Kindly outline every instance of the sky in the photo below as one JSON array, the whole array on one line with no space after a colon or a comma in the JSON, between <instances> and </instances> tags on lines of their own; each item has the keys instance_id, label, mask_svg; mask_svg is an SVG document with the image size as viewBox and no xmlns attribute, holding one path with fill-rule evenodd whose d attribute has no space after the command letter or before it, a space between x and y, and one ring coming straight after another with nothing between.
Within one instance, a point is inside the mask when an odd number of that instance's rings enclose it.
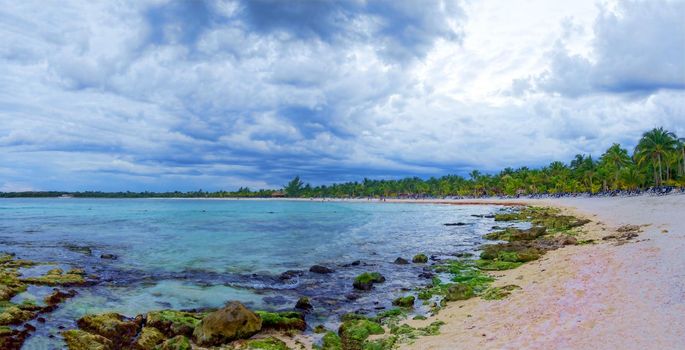
<instances>
[{"instance_id":1,"label":"sky","mask_svg":"<svg viewBox=\"0 0 685 350\"><path fill-rule=\"evenodd\" d=\"M49 190L156 191L279 188L297 174L312 185L373 178L425 177L467 173L473 169L491 173L505 167L537 167L581 153L597 157L615 141L631 150L643 132L660 125L685 137L685 1L488 0L482 1L423 0L335 1L218 0L0 1L0 191Z\"/></svg>"}]
</instances>

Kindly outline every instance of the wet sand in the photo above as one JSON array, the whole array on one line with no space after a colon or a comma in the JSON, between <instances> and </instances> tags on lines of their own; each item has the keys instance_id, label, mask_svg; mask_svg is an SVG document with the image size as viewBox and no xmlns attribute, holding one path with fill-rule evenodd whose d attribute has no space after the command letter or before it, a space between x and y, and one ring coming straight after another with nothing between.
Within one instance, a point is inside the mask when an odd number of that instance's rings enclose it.
<instances>
[{"instance_id":1,"label":"wet sand","mask_svg":"<svg viewBox=\"0 0 685 350\"><path fill-rule=\"evenodd\" d=\"M661 197L599 198L524 199L515 201L529 204L554 206L594 221L584 227L580 239L596 239L598 244L571 246L549 253L540 260L526 264L518 269L495 273L500 277L494 285L499 286L515 284L523 288L502 301L486 301L478 298L451 303L436 316L424 321L407 321L414 326L423 326L437 319L448 323L441 328L441 335L421 338L411 345L402 345L406 349L685 349L685 194ZM644 225L640 236L624 244L613 241L602 241L602 237L615 233L616 228L625 224ZM498 201L489 199L482 202L492 203Z\"/></svg>"}]
</instances>

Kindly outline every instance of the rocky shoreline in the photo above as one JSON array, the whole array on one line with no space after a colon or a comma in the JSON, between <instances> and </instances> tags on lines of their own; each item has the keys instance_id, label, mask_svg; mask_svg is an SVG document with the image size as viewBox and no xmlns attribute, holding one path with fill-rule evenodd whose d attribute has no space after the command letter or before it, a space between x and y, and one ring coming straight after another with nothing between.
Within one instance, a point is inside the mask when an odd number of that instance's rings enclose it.
<instances>
[{"instance_id":1,"label":"rocky shoreline","mask_svg":"<svg viewBox=\"0 0 685 350\"><path fill-rule=\"evenodd\" d=\"M524 207L516 209L506 209L494 215L494 221L507 226L493 226L493 231L483 237L495 243L483 245L479 257L461 254L453 259L444 259L419 253L409 260L399 256L394 263L398 265L415 264L423 267L420 277L431 281L422 288L406 290L406 295L390 301L395 308L378 311L360 309L356 312L343 315L337 330L329 330L321 324L308 326L305 315L312 310L312 304L308 296L302 296L292 310L275 312L267 311L253 311L236 301L230 301L224 308L199 310L161 310L130 317L114 313L87 315L77 320L78 329L63 330L62 334L69 349L188 349L220 346L225 349L281 349L314 347L324 349L389 349L423 336L438 334L442 322L436 321L425 327L413 327L401 322L414 314L414 319L425 319L424 315L412 312L416 308L429 308L429 315L435 315L448 302L478 297L488 300L503 299L520 288L515 285L490 287L494 279L491 272L515 268L529 261L537 260L548 251L571 245L593 243L576 239L576 230L590 221L560 214L557 209ZM0 319L0 346L9 349L19 349L24 340L36 329L28 320L40 320L40 314L52 312L62 301L74 296L77 291L65 289L71 286L86 286L97 282L97 276L89 276L81 269L62 270L53 268L41 276L21 277L20 269L41 264L5 255L0 260L3 278L0 287L0 295L4 303ZM31 285L44 285L57 287L45 300L46 305L14 304L10 300ZM360 274L350 282L357 291L344 297L351 301L387 280L370 266L369 271ZM335 271L329 267L314 264L308 272L325 275ZM287 271L279 276L280 281L295 278L305 272L299 271ZM513 222L528 222L532 227L525 229L507 224ZM632 230L628 233L615 239L631 239ZM361 262L356 261L346 265L363 266ZM449 223L445 226L458 226L463 223Z\"/></svg>"}]
</instances>

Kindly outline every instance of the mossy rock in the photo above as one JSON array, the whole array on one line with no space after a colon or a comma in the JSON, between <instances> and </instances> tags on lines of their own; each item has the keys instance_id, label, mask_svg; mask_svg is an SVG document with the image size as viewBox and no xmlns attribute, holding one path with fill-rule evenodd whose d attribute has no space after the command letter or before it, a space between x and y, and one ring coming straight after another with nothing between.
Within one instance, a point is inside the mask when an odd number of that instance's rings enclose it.
<instances>
[{"instance_id":1,"label":"mossy rock","mask_svg":"<svg viewBox=\"0 0 685 350\"><path fill-rule=\"evenodd\" d=\"M453 301L464 300L472 298L475 294L473 287L469 285L460 283L456 283L449 286L446 293L445 298L446 301Z\"/></svg>"},{"instance_id":2,"label":"mossy rock","mask_svg":"<svg viewBox=\"0 0 685 350\"><path fill-rule=\"evenodd\" d=\"M428 262L428 258L425 254L421 253L416 255L412 258L412 262L415 263L426 263Z\"/></svg>"},{"instance_id":3,"label":"mossy rock","mask_svg":"<svg viewBox=\"0 0 685 350\"><path fill-rule=\"evenodd\" d=\"M307 311L309 311L313 309L313 307L309 298L305 296L301 297L300 297L296 303L295 308Z\"/></svg>"},{"instance_id":4,"label":"mossy rock","mask_svg":"<svg viewBox=\"0 0 685 350\"><path fill-rule=\"evenodd\" d=\"M246 339L259 332L262 328L262 319L256 314L237 301L232 301L223 308L211 313L207 314L196 327L193 333L193 338L198 345L205 346L212 346L224 344L237 339Z\"/></svg>"},{"instance_id":5,"label":"mossy rock","mask_svg":"<svg viewBox=\"0 0 685 350\"><path fill-rule=\"evenodd\" d=\"M16 295L26 290L28 286L18 278L18 273L13 269L6 269L2 268L4 269L0 269L0 301L5 301L9 300Z\"/></svg>"},{"instance_id":6,"label":"mossy rock","mask_svg":"<svg viewBox=\"0 0 685 350\"><path fill-rule=\"evenodd\" d=\"M343 349L342 345L342 341L340 337L336 333L329 331L323 336L322 341L322 343L321 350L341 350Z\"/></svg>"},{"instance_id":7,"label":"mossy rock","mask_svg":"<svg viewBox=\"0 0 685 350\"><path fill-rule=\"evenodd\" d=\"M298 312L278 312L258 311L254 311L262 320L262 329L289 330L299 330L304 331L306 328L306 323L303 314Z\"/></svg>"},{"instance_id":8,"label":"mossy rock","mask_svg":"<svg viewBox=\"0 0 685 350\"><path fill-rule=\"evenodd\" d=\"M327 330L325 326L321 324L318 325L313 328L314 333L319 334L327 332Z\"/></svg>"},{"instance_id":9,"label":"mossy rock","mask_svg":"<svg viewBox=\"0 0 685 350\"><path fill-rule=\"evenodd\" d=\"M484 239L495 240L516 241L533 240L546 234L546 228L541 226L535 226L528 229L524 230L516 228L510 227L503 230L492 232L484 235Z\"/></svg>"},{"instance_id":10,"label":"mossy rock","mask_svg":"<svg viewBox=\"0 0 685 350\"><path fill-rule=\"evenodd\" d=\"M516 212L518 213L503 213L495 214L494 220L497 221L514 221L525 220L526 216L521 213Z\"/></svg>"},{"instance_id":11,"label":"mossy rock","mask_svg":"<svg viewBox=\"0 0 685 350\"><path fill-rule=\"evenodd\" d=\"M28 308L21 305L14 304L6 301L2 301L4 302L0 302L0 326L15 325L23 323L33 318L36 314L36 312L32 310L25 310ZM27 309L34 309L32 306Z\"/></svg>"},{"instance_id":12,"label":"mossy rock","mask_svg":"<svg viewBox=\"0 0 685 350\"><path fill-rule=\"evenodd\" d=\"M42 276L23 278L20 280L24 283L40 285L57 286L71 286L84 285L86 281L83 270L78 269L69 271L66 273L60 269L52 269Z\"/></svg>"},{"instance_id":13,"label":"mossy rock","mask_svg":"<svg viewBox=\"0 0 685 350\"><path fill-rule=\"evenodd\" d=\"M159 344L163 342L167 339L163 333L157 329L153 327L146 326L142 328L142 329L137 339L134 344L136 349L141 350L152 350Z\"/></svg>"},{"instance_id":14,"label":"mossy rock","mask_svg":"<svg viewBox=\"0 0 685 350\"><path fill-rule=\"evenodd\" d=\"M19 350L23 347L24 342L29 335L29 331L25 330L12 329L7 326L0 326L0 349L7 350Z\"/></svg>"},{"instance_id":15,"label":"mossy rock","mask_svg":"<svg viewBox=\"0 0 685 350\"><path fill-rule=\"evenodd\" d=\"M285 342L277 338L273 337L268 337L266 338L251 339L244 342L237 347L237 349L244 350L258 350L289 350Z\"/></svg>"},{"instance_id":16,"label":"mossy rock","mask_svg":"<svg viewBox=\"0 0 685 350\"><path fill-rule=\"evenodd\" d=\"M500 300L505 298L509 296L513 290L522 289L516 285L507 285L502 287L492 287L485 291L481 297L486 300Z\"/></svg>"},{"instance_id":17,"label":"mossy rock","mask_svg":"<svg viewBox=\"0 0 685 350\"><path fill-rule=\"evenodd\" d=\"M525 244L522 244L518 243L507 243L482 246L482 251L480 255L480 259L491 260L496 260L512 262L526 262L536 260L540 257L543 251Z\"/></svg>"},{"instance_id":18,"label":"mossy rock","mask_svg":"<svg viewBox=\"0 0 685 350\"><path fill-rule=\"evenodd\" d=\"M165 335L170 338L180 335L191 337L194 330L206 313L201 313L173 310L163 310L159 311L152 311L147 314L146 319L146 324L159 330Z\"/></svg>"},{"instance_id":19,"label":"mossy rock","mask_svg":"<svg viewBox=\"0 0 685 350\"><path fill-rule=\"evenodd\" d=\"M339 337L340 337L343 349L348 350L362 350L364 342L370 335L379 334L383 334L385 331L381 325L368 319L359 319L357 320L352 320L344 322L340 327L338 333Z\"/></svg>"},{"instance_id":20,"label":"mossy rock","mask_svg":"<svg viewBox=\"0 0 685 350\"><path fill-rule=\"evenodd\" d=\"M392 305L409 308L413 307L415 301L415 297L412 295L408 295L410 296L400 297L397 298L392 301Z\"/></svg>"},{"instance_id":21,"label":"mossy rock","mask_svg":"<svg viewBox=\"0 0 685 350\"><path fill-rule=\"evenodd\" d=\"M174 337L163 342L163 343L156 347L156 350L191 350L192 346L189 338L182 335L177 335L179 336Z\"/></svg>"},{"instance_id":22,"label":"mossy rock","mask_svg":"<svg viewBox=\"0 0 685 350\"><path fill-rule=\"evenodd\" d=\"M114 350L115 346L112 341L102 336L81 330L68 330L62 333L62 334L68 349L71 350Z\"/></svg>"},{"instance_id":23,"label":"mossy rock","mask_svg":"<svg viewBox=\"0 0 685 350\"><path fill-rule=\"evenodd\" d=\"M142 318L136 319L129 319L117 313L105 313L103 314L93 314L84 316L77 321L79 328L88 332L95 334L100 335L113 341L115 345L129 344L137 335L142 323Z\"/></svg>"},{"instance_id":24,"label":"mossy rock","mask_svg":"<svg viewBox=\"0 0 685 350\"><path fill-rule=\"evenodd\" d=\"M356 277L353 283L353 287L360 290L370 290L374 283L381 283L385 282L385 277L380 274L381 273L375 272L366 272L361 274Z\"/></svg>"},{"instance_id":25,"label":"mossy rock","mask_svg":"<svg viewBox=\"0 0 685 350\"><path fill-rule=\"evenodd\" d=\"M492 260L485 260L481 259L475 261L475 265L480 269L486 271L499 271L513 269L519 267L524 263L518 262L512 262Z\"/></svg>"}]
</instances>

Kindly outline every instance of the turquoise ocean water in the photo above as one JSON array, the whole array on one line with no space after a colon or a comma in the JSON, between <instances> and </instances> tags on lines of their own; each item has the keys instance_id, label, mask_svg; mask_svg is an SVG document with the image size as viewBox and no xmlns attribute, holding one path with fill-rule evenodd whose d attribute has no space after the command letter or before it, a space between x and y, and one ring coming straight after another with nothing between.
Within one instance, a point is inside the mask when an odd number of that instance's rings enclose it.
<instances>
[{"instance_id":1,"label":"turquoise ocean water","mask_svg":"<svg viewBox=\"0 0 685 350\"><path fill-rule=\"evenodd\" d=\"M420 251L436 258L448 258L462 252L473 252L483 241L481 237L494 225L493 220L476 216L495 213L499 208L490 206L452 206L442 205L304 201L125 199L2 199L0 203L0 251L15 253L21 258L54 263L65 268L81 267L100 278L95 286L76 288L79 294L46 317L46 324L35 324L38 330L25 344L24 349L44 349L61 348L60 327L73 328L75 319L88 312L115 311L130 316L157 309L190 309L222 306L227 300L239 300L253 308L275 310L292 308L299 296L308 295L316 308L307 321L312 326L321 323L334 327L339 314L357 310L372 312L388 308L393 297L407 295L407 291L427 283L428 279L418 277L424 270L424 266L392 264L397 257L409 259ZM352 287L353 276L366 271L380 271L387 279L386 283L377 285L372 292L355 293ZM39 302L51 288L32 288L13 300L33 299ZM320 264L336 270L333 274L321 275L308 272L309 266ZM40 274L55 265L26 269L25 275ZM295 278L281 279L282 273L290 270L299 271ZM101 254L115 254L117 260L101 259ZM445 226L445 224L463 222L463 226Z\"/></svg>"}]
</instances>

